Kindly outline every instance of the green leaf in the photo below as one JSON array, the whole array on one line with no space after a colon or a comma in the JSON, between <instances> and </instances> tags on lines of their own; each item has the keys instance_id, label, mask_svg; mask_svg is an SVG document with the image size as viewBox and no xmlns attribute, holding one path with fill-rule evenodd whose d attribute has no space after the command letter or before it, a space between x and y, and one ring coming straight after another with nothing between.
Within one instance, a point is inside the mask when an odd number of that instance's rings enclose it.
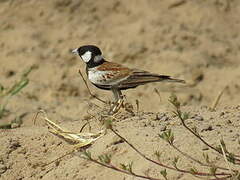
<instances>
[{"instance_id":1,"label":"green leaf","mask_svg":"<svg viewBox=\"0 0 240 180\"><path fill-rule=\"evenodd\" d=\"M99 160L103 163L108 164L111 162L111 155L109 154L106 154L98 156Z\"/></svg>"},{"instance_id":2,"label":"green leaf","mask_svg":"<svg viewBox=\"0 0 240 180\"><path fill-rule=\"evenodd\" d=\"M9 90L9 94L12 96L16 94L22 90L29 82L29 80L27 79L22 79L21 81L17 83Z\"/></svg>"},{"instance_id":3,"label":"green leaf","mask_svg":"<svg viewBox=\"0 0 240 180\"><path fill-rule=\"evenodd\" d=\"M180 105L180 103L179 103L176 95L175 94L171 94L171 96L169 98L169 102L173 104L175 107L179 107Z\"/></svg>"},{"instance_id":4,"label":"green leaf","mask_svg":"<svg viewBox=\"0 0 240 180\"><path fill-rule=\"evenodd\" d=\"M106 119L104 122L104 125L106 129L112 129L112 122L114 122L110 119Z\"/></svg>"},{"instance_id":5,"label":"green leaf","mask_svg":"<svg viewBox=\"0 0 240 180\"><path fill-rule=\"evenodd\" d=\"M3 91L4 89L4 87L1 83L0 85L0 95Z\"/></svg>"},{"instance_id":6,"label":"green leaf","mask_svg":"<svg viewBox=\"0 0 240 180\"><path fill-rule=\"evenodd\" d=\"M36 65L32 65L32 66L23 72L22 77L23 78L27 78L27 77L29 74L33 69L37 69L39 67Z\"/></svg>"},{"instance_id":7,"label":"green leaf","mask_svg":"<svg viewBox=\"0 0 240 180\"><path fill-rule=\"evenodd\" d=\"M191 173L194 174L198 173L197 169L193 167L194 168L190 168Z\"/></svg>"},{"instance_id":8,"label":"green leaf","mask_svg":"<svg viewBox=\"0 0 240 180\"><path fill-rule=\"evenodd\" d=\"M127 170L127 166L125 164L121 163L120 164L120 165L123 170Z\"/></svg>"},{"instance_id":9,"label":"green leaf","mask_svg":"<svg viewBox=\"0 0 240 180\"><path fill-rule=\"evenodd\" d=\"M162 153L158 151L155 151L154 155L157 157L158 161L160 161L160 158Z\"/></svg>"},{"instance_id":10,"label":"green leaf","mask_svg":"<svg viewBox=\"0 0 240 180\"><path fill-rule=\"evenodd\" d=\"M228 161L234 164L235 164L236 159L235 161L235 155L231 153L229 153L229 155L227 157Z\"/></svg>"},{"instance_id":11,"label":"green leaf","mask_svg":"<svg viewBox=\"0 0 240 180\"><path fill-rule=\"evenodd\" d=\"M185 120L189 119L189 113L188 112L184 112L181 117L184 121Z\"/></svg>"},{"instance_id":12,"label":"green leaf","mask_svg":"<svg viewBox=\"0 0 240 180\"><path fill-rule=\"evenodd\" d=\"M133 170L132 165L133 167L133 162L130 163L126 165L121 163L120 165L122 169L129 172L133 174Z\"/></svg>"},{"instance_id":13,"label":"green leaf","mask_svg":"<svg viewBox=\"0 0 240 180\"><path fill-rule=\"evenodd\" d=\"M174 157L173 164L174 167L177 168L177 164L179 159L179 157Z\"/></svg>"},{"instance_id":14,"label":"green leaf","mask_svg":"<svg viewBox=\"0 0 240 180\"><path fill-rule=\"evenodd\" d=\"M91 160L92 159L91 154L91 152L86 150L82 152L84 153L81 154L83 154L85 159L87 159Z\"/></svg>"},{"instance_id":15,"label":"green leaf","mask_svg":"<svg viewBox=\"0 0 240 180\"><path fill-rule=\"evenodd\" d=\"M129 172L133 173L133 167L132 169L133 165L133 162L132 162L128 164Z\"/></svg>"},{"instance_id":16,"label":"green leaf","mask_svg":"<svg viewBox=\"0 0 240 180\"><path fill-rule=\"evenodd\" d=\"M7 111L5 107L6 107L7 104L5 103L6 104L2 103L4 104L0 104L0 119L3 117L5 112Z\"/></svg>"},{"instance_id":17,"label":"green leaf","mask_svg":"<svg viewBox=\"0 0 240 180\"><path fill-rule=\"evenodd\" d=\"M165 168L164 170L160 171L161 175L166 179L167 179L167 172Z\"/></svg>"},{"instance_id":18,"label":"green leaf","mask_svg":"<svg viewBox=\"0 0 240 180\"><path fill-rule=\"evenodd\" d=\"M159 137L166 141L171 145L173 144L174 140L174 135L171 130L172 129L170 129L166 131L161 134L159 134Z\"/></svg>"}]
</instances>

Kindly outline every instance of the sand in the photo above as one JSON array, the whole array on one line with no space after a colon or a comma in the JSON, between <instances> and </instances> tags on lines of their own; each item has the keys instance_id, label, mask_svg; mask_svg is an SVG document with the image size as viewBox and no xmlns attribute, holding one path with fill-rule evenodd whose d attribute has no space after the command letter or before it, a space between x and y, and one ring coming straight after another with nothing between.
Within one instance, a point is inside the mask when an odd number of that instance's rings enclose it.
<instances>
[{"instance_id":1,"label":"sand","mask_svg":"<svg viewBox=\"0 0 240 180\"><path fill-rule=\"evenodd\" d=\"M79 58L70 53L71 49L87 44L95 44L102 49L104 57L108 60L123 64L130 67L137 68L186 80L186 85L167 83L153 83L123 92L126 96L126 101L132 104L134 109L134 115L122 111L113 124L114 128L146 155L156 160L154 152L158 150L161 154L161 162L171 166L174 157L179 157L178 167L188 170L193 167L204 172L209 172L208 168L202 166L180 154L168 144L159 138L159 134L171 129L175 136L175 145L184 152L204 162L203 153L208 154L212 163L229 168L222 155L208 148L183 127L180 121L172 112L173 108L168 99L172 93L176 94L182 104L182 110L190 114L186 122L191 128L196 127L202 138L214 146L219 146L223 137L229 151L239 155L240 149L239 143L240 111L240 52L240 19L240 1L234 0L187 1L181 0L146 1L142 0L123 1L109 0L102 1L90 0L55 0L49 1L25 0L13 0L9 1L1 0L0 5L0 83L7 88L20 79L22 72L32 66L36 67L29 75L29 84L18 94L10 99L7 107L8 111L4 117L0 119L0 124L8 123L20 118L22 122L20 126L13 124L11 129L0 129L0 179L6 180L45 179L68 179L91 180L121 179L130 180L140 179L105 168L81 158L79 153L70 154L57 162L44 167L42 165L46 164L72 150L73 146L50 133L44 121L39 117L34 125L33 118L40 108L47 112L49 118L57 122L63 127L79 132L82 126L89 120L91 129L87 126L83 132L97 132L103 127L99 120L104 113L103 104L90 96L78 72L79 68L85 74L85 65ZM157 178L164 179L160 173L164 168L155 165L143 159L126 144L121 141L109 129L106 134L87 149L96 157L105 153L113 154L112 163L116 165L133 162L133 168L136 173ZM167 177L171 180L177 179L186 180L199 179L191 175L174 171L167 170ZM102 99L112 100L111 92L100 90L89 83L90 90ZM218 95L225 88L223 94L214 111L209 110ZM137 111L136 99L140 103ZM230 166L239 170L239 166Z\"/></svg>"}]
</instances>

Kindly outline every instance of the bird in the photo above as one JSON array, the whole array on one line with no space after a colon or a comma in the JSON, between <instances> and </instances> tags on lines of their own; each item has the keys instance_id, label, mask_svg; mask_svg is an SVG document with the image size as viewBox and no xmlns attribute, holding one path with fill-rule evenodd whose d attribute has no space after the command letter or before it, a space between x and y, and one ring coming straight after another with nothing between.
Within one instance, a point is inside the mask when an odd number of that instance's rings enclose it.
<instances>
[{"instance_id":1,"label":"bird","mask_svg":"<svg viewBox=\"0 0 240 180\"><path fill-rule=\"evenodd\" d=\"M162 82L166 81L168 82L185 83L185 81L180 79L176 79L171 77L167 75L164 75L153 73L143 70L131 68L125 66L117 63L108 61L103 57L102 52L98 46L92 45L84 45L72 50L72 53L79 55L82 60L86 63L86 73L89 81L95 86L103 90L107 90L112 91L116 103L123 99L122 90L125 90L138 87L138 86L143 85L149 83L158 82Z\"/></svg>"}]
</instances>

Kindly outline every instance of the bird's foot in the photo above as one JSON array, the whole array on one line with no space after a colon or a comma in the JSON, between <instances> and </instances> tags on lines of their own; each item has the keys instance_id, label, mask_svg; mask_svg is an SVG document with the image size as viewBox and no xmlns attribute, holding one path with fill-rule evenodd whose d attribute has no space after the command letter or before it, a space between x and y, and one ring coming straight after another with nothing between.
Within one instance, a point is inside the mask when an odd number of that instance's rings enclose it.
<instances>
[{"instance_id":1,"label":"bird's foot","mask_svg":"<svg viewBox=\"0 0 240 180\"><path fill-rule=\"evenodd\" d=\"M117 113L123 106L123 104L124 100L122 98L112 104L108 113L109 115L113 115Z\"/></svg>"}]
</instances>

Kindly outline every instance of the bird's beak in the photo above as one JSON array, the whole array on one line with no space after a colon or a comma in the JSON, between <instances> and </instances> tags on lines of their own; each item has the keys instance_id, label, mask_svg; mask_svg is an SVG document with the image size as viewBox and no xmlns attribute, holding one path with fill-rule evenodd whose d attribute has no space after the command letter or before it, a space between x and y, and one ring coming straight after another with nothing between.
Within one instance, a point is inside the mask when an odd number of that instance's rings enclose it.
<instances>
[{"instance_id":1,"label":"bird's beak","mask_svg":"<svg viewBox=\"0 0 240 180\"><path fill-rule=\"evenodd\" d=\"M71 51L73 54L78 54L78 48L75 49Z\"/></svg>"}]
</instances>

